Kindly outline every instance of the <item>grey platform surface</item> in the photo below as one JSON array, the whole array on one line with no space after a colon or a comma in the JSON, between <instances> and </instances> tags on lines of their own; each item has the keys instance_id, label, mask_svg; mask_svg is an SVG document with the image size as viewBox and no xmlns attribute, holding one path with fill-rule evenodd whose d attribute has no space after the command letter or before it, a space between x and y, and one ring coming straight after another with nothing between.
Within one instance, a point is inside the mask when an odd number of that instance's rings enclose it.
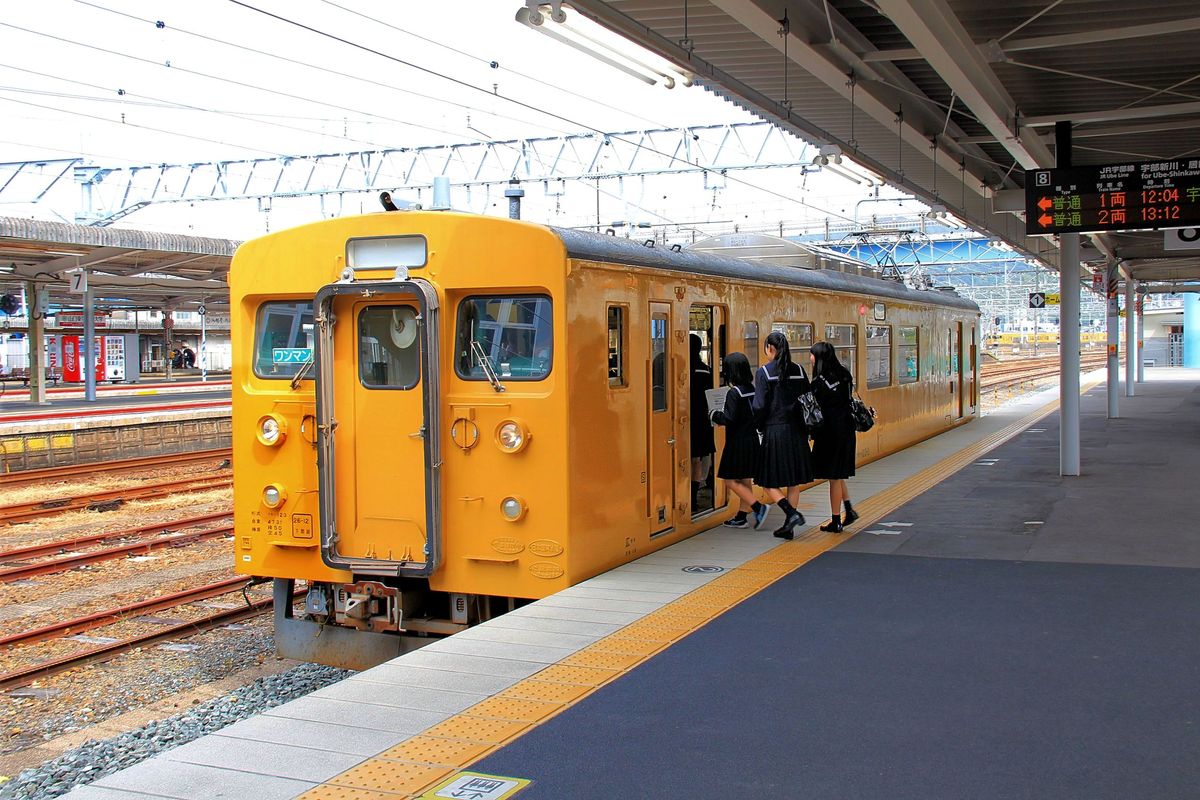
<instances>
[{"instance_id":1,"label":"grey platform surface","mask_svg":"<svg viewBox=\"0 0 1200 800\"><path fill-rule=\"evenodd\" d=\"M1106 385L1095 386L1081 398L1081 476L1063 477L1059 474L1060 415L1056 412L893 513L888 521L914 523L910 526L871 527L888 533L858 535L840 547L840 551L905 555L1200 568L1200 370L1156 369L1131 399L1120 396L1120 419L1107 419Z\"/></svg>"},{"instance_id":2,"label":"grey platform surface","mask_svg":"<svg viewBox=\"0 0 1200 800\"><path fill-rule=\"evenodd\" d=\"M1181 611L1122 639L1126 627L1160 614L1171 593L1195 584L1197 492L1193 490L1200 442L1200 371L1150 370L1140 397L1122 400L1123 420L1104 420L1104 386L1084 397L1083 477L1059 479L1056 416L1049 417L880 521L912 525L875 525L542 725L534 728L472 768L535 779L526 797L717 797L735 796L838 797L1069 797L1073 775L1090 769L1121 768L1113 787L1129 787L1133 770L1103 749L1071 749L1064 779L1036 781L1054 769L1059 754L1040 760L1030 780L982 783L992 770L1019 770L1033 743L1049 741L1056 692L1071 692L1073 668L1085 664L1092 692L1121 687L1120 711L1137 716L1139 691L1147 692L1147 714L1169 702L1186 718L1195 700L1169 694L1196 678L1195 634L1177 625ZM73 798L293 797L479 699L493 694L700 585L706 577L679 575L679 564L703 562L735 566L775 545L769 534L717 528L446 640L70 793ZM884 490L1053 399L1056 389L868 466L850 484L857 499ZM1176 770L1135 797L1164 797L1197 775L1196 732L1180 723L1152 768ZM1050 672L1036 648L1026 662L981 651L992 641L1020 642L1029 637L1056 641L1057 683L1038 680ZM908 707L884 687L915 697L963 703L938 710L961 724L950 726L923 706ZM1104 660L1123 641L1140 652L1161 645L1159 660ZM820 523L826 488L819 485L801 498L811 523ZM805 743L827 743L824 761L800 753L792 719L800 719ZM1065 731L1083 739L1106 718L1080 714ZM814 770L853 756L857 772L796 773L795 762ZM872 778L876 752L887 752L889 774L906 776L899 783ZM694 778L718 763L728 767L722 790ZM992 638L988 626L1006 621L1005 595L1026 610ZM957 639L922 640L939 632L939 611L955 619ZM958 691L948 695L937 665L953 658ZM1153 744L1147 719L1112 719ZM854 698L894 699L884 720ZM1002 759L972 763L973 743L996 747ZM890 649L902 648L903 681L892 681ZM1033 611L1075 593L1059 613L1038 617ZM1008 711L1024 697L1040 705L1027 717ZM1031 692L998 691L973 699L974 690L1027 686ZM1150 681L1155 668L1173 670L1171 681ZM824 676L822 693L805 683L809 673ZM613 727L603 746L591 742L605 724ZM655 771L638 774L637 766L648 753ZM1174 648L1168 638L1176 631L1191 642ZM936 741L962 747L939 756ZM1098 635L1112 619L1115 637ZM826 650L795 652L805 642Z\"/></svg>"},{"instance_id":3,"label":"grey platform surface","mask_svg":"<svg viewBox=\"0 0 1200 800\"><path fill-rule=\"evenodd\" d=\"M1121 398L1122 419L1107 420L1103 384L1082 399L1082 476L1059 477L1057 412L962 470L840 546L773 584L591 696L472 765L472 771L534 780L518 800L637 798L672 800L742 797L877 800L1035 800L1171 800L1200 797L1200 569L1200 371L1155 374L1139 398Z\"/></svg>"}]
</instances>

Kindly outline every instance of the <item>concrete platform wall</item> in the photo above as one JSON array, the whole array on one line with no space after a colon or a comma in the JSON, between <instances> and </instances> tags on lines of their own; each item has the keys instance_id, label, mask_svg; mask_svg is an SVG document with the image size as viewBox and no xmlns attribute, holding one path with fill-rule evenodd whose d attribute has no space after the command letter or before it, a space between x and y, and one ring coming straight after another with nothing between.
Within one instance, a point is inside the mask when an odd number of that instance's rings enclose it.
<instances>
[{"instance_id":1,"label":"concrete platform wall","mask_svg":"<svg viewBox=\"0 0 1200 800\"><path fill-rule=\"evenodd\" d=\"M75 465L138 457L199 451L230 446L232 422L227 408L213 411L193 411L186 414L116 417L99 420L73 420L29 427L0 426L0 471L13 472L50 467Z\"/></svg>"}]
</instances>

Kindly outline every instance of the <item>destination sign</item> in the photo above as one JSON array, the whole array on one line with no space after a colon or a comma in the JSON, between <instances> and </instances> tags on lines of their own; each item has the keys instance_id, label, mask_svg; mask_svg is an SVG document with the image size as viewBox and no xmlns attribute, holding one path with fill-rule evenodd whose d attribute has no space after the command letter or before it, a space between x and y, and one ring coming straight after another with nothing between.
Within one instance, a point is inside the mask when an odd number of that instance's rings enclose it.
<instances>
[{"instance_id":1,"label":"destination sign","mask_svg":"<svg viewBox=\"0 0 1200 800\"><path fill-rule=\"evenodd\" d=\"M1142 162L1026 171L1026 233L1030 235L1170 228L1200 225L1200 159L1178 159L1169 161Z\"/></svg>"}]
</instances>

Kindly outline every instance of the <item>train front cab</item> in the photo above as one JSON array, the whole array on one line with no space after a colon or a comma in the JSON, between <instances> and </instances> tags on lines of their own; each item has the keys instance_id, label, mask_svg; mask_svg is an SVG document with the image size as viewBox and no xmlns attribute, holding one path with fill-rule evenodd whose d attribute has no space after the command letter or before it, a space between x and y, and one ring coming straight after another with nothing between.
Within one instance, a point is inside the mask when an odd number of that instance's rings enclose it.
<instances>
[{"instance_id":1,"label":"train front cab","mask_svg":"<svg viewBox=\"0 0 1200 800\"><path fill-rule=\"evenodd\" d=\"M235 371L235 508L239 573L276 578L276 644L284 656L352 667L373 664L513 607L519 601L549 595L575 580L567 521L565 304L560 301L565 258L561 244L544 228L448 214L393 214L319 223L250 242L239 253L231 279L239 307L234 346L255 355ZM309 352L310 365L275 365L273 359ZM293 612L291 600L298 581L305 601L303 618Z\"/></svg>"}]
</instances>

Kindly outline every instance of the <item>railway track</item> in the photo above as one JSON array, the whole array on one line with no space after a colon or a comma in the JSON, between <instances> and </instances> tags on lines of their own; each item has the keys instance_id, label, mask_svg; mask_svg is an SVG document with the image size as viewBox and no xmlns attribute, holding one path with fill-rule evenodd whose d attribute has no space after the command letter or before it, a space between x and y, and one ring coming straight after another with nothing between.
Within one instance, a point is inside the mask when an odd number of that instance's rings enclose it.
<instances>
[{"instance_id":1,"label":"railway track","mask_svg":"<svg viewBox=\"0 0 1200 800\"><path fill-rule=\"evenodd\" d=\"M1004 389L1011 389L1035 380L1055 377L1059 376L1060 364L1058 356L1035 358L981 365L980 374L980 390L996 393ZM1100 368L1106 363L1107 357L1104 353L1084 355L1081 360L1081 370L1090 370Z\"/></svg>"},{"instance_id":2,"label":"railway track","mask_svg":"<svg viewBox=\"0 0 1200 800\"><path fill-rule=\"evenodd\" d=\"M0 569L0 583L9 583L41 575L56 573L86 565L150 552L154 550L170 547L177 547L205 540L230 536L234 531L233 525L226 525L189 533L177 533L87 553L71 555L56 559Z\"/></svg>"},{"instance_id":3,"label":"railway track","mask_svg":"<svg viewBox=\"0 0 1200 800\"><path fill-rule=\"evenodd\" d=\"M133 487L91 493L86 496L80 496L37 501L0 506L0 525L11 525L34 520L73 510L111 510L131 500L157 498L184 492L193 492L230 487L233 481L229 476L214 477L193 477L179 478Z\"/></svg>"},{"instance_id":4,"label":"railway track","mask_svg":"<svg viewBox=\"0 0 1200 800\"><path fill-rule=\"evenodd\" d=\"M96 463L65 466L5 473L0 474L0 487L13 487L86 477L101 472L128 472L165 466L178 466L183 464L230 459L232 451L227 448L188 453L170 454Z\"/></svg>"},{"instance_id":5,"label":"railway track","mask_svg":"<svg viewBox=\"0 0 1200 800\"><path fill-rule=\"evenodd\" d=\"M26 685L32 682L79 666L111 659L131 649L187 636L244 620L271 611L274 599L268 597L250 602L243 608L219 610L199 618L169 626L153 632L127 638L75 654L40 662L0 675L0 691ZM153 599L157 611L236 591L238 587L232 584L218 591L219 583ZM91 618L145 613L149 607L134 612L131 606L66 622L87 626ZM22 636L49 638L67 634L60 631L50 632L44 628L17 635L19 644ZM304 590L296 590L294 598L302 597ZM98 622L90 628L113 622L110 618L109 623ZM237 582L248 582L248 579L231 579ZM215 592L202 597L198 595L206 592Z\"/></svg>"}]
</instances>

